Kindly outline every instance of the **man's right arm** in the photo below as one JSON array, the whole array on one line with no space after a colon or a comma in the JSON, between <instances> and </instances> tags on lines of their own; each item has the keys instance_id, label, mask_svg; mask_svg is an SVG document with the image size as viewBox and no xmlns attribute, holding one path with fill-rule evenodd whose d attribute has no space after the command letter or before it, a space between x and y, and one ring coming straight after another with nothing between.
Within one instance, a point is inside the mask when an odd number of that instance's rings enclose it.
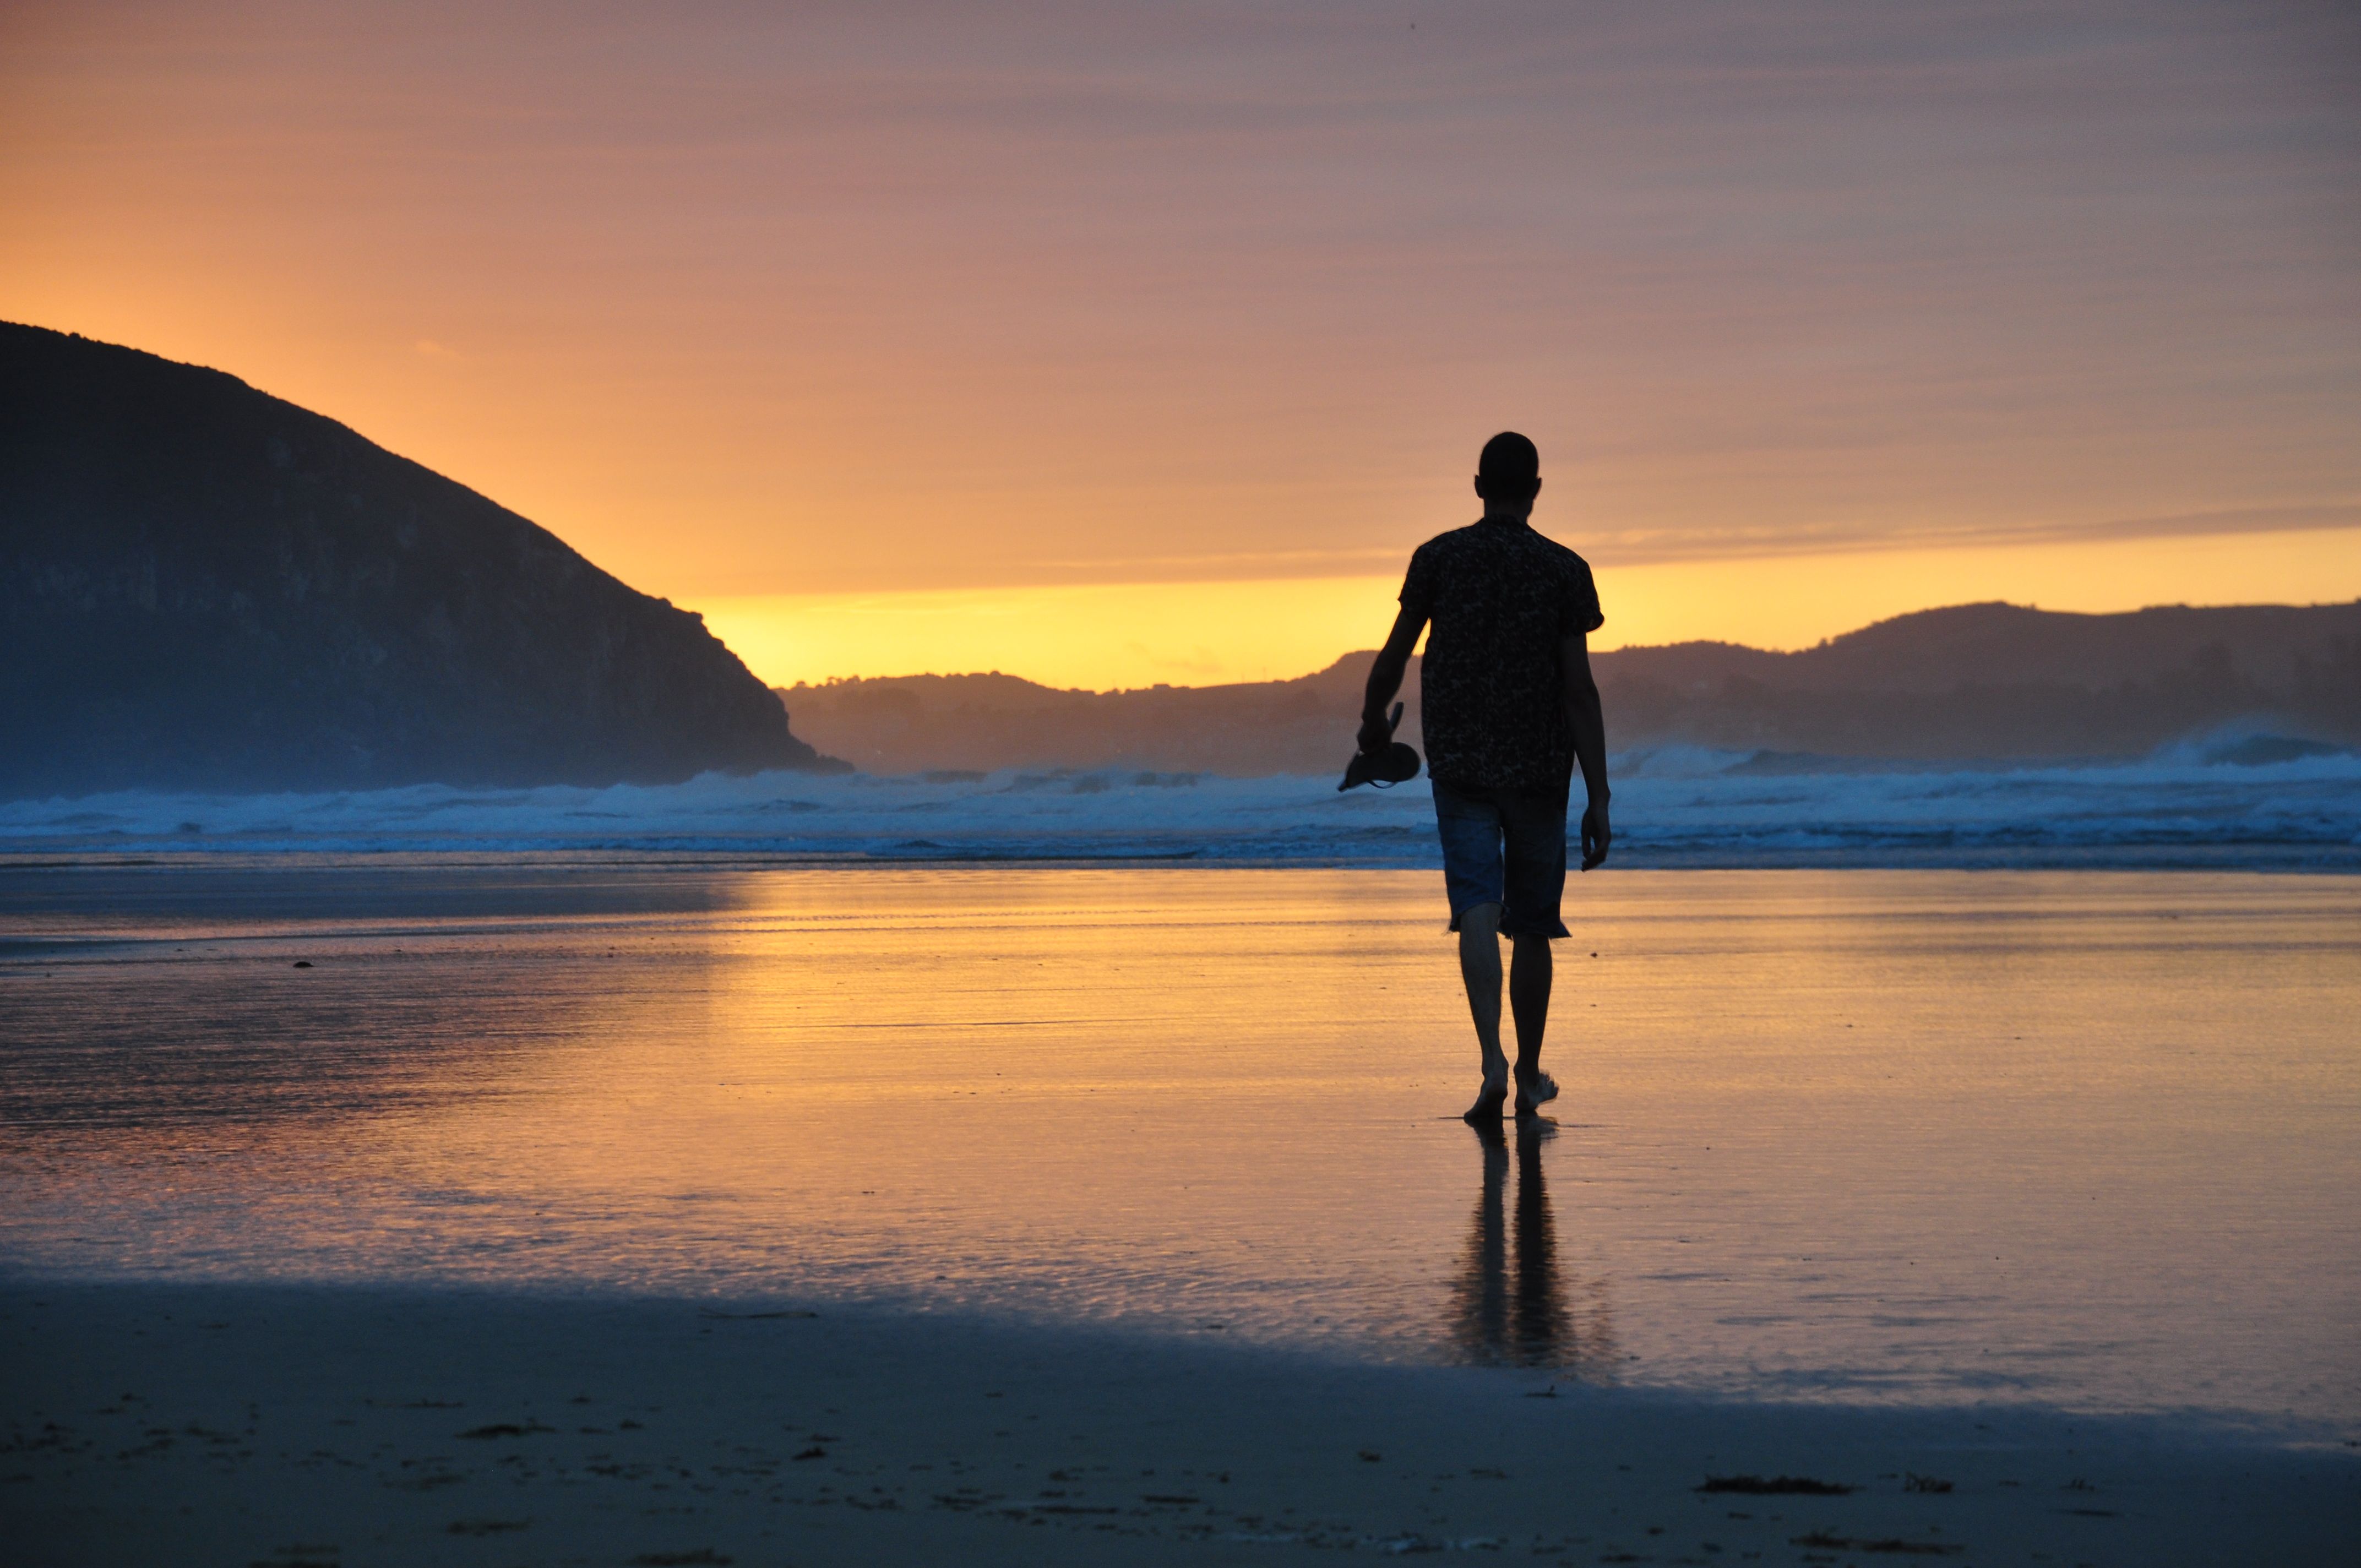
<instances>
[{"instance_id":1,"label":"man's right arm","mask_svg":"<svg viewBox=\"0 0 2361 1568\"><path fill-rule=\"evenodd\" d=\"M1367 681L1357 742L1360 751L1372 755L1384 750L1392 737L1387 719L1388 711L1406 674L1408 661L1425 626L1427 615L1404 605L1386 641L1375 659Z\"/></svg>"},{"instance_id":2,"label":"man's right arm","mask_svg":"<svg viewBox=\"0 0 2361 1568\"><path fill-rule=\"evenodd\" d=\"M1561 692L1578 763L1585 780L1589 802L1581 820L1582 852L1581 870L1590 870L1607 858L1611 839L1603 713L1599 695L1587 658L1586 633L1577 631L1565 638L1560 644Z\"/></svg>"}]
</instances>

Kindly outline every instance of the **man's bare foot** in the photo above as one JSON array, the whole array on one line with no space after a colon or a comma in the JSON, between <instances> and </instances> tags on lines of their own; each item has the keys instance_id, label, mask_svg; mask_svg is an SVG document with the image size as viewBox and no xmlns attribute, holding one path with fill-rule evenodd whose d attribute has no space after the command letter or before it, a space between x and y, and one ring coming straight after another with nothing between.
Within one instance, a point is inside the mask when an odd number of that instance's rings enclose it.
<instances>
[{"instance_id":1,"label":"man's bare foot","mask_svg":"<svg viewBox=\"0 0 2361 1568\"><path fill-rule=\"evenodd\" d=\"M1546 1071L1535 1068L1529 1074L1521 1071L1517 1074L1518 1091L1515 1102L1515 1113L1523 1118L1535 1114L1541 1106L1556 1098L1560 1088Z\"/></svg>"},{"instance_id":2,"label":"man's bare foot","mask_svg":"<svg viewBox=\"0 0 2361 1568\"><path fill-rule=\"evenodd\" d=\"M1475 1102L1463 1115L1463 1120L1474 1125L1500 1122L1509 1092L1505 1082L1486 1080Z\"/></svg>"}]
</instances>

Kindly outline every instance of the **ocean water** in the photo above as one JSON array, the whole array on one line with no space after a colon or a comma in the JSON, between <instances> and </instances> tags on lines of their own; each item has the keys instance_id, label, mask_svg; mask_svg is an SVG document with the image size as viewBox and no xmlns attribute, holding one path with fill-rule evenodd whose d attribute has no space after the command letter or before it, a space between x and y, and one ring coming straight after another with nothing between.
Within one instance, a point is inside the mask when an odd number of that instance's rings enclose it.
<instances>
[{"instance_id":1,"label":"ocean water","mask_svg":"<svg viewBox=\"0 0 2361 1568\"><path fill-rule=\"evenodd\" d=\"M2361 1435L2361 879L2210 872L1605 871L1573 884L1548 1058L1565 1088L1548 1122L1488 1139L1458 1121L1476 1068L1434 873L1367 869L831 864L744 868L482 854L19 862L0 872L0 1267L18 1276L403 1282L996 1314L1377 1360L1507 1366L1524 1377L1752 1397L2174 1413L2313 1442Z\"/></svg>"},{"instance_id":2,"label":"ocean water","mask_svg":"<svg viewBox=\"0 0 2361 1568\"><path fill-rule=\"evenodd\" d=\"M669 786L468 788L430 785L354 793L221 796L128 793L74 799L0 803L0 856L563 852L586 857L928 861L1168 858L1231 864L1422 867L1435 863L1430 795L1423 778L1392 790L1336 793L1332 778L1259 778L1104 770L902 776L709 775ZM1672 747L1615 758L1617 860L1622 866L2082 866L2361 870L2361 754L2257 735L2186 744L2140 762L2032 767L1883 767L1784 754Z\"/></svg>"}]
</instances>

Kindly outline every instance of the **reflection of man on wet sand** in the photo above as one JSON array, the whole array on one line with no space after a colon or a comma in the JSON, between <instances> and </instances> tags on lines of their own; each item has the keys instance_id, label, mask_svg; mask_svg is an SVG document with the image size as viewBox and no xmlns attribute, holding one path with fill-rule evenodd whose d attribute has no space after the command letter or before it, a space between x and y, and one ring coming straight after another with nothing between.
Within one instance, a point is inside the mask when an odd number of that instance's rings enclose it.
<instances>
[{"instance_id":1,"label":"reflection of man on wet sand","mask_svg":"<svg viewBox=\"0 0 2361 1568\"><path fill-rule=\"evenodd\" d=\"M1609 1326L1603 1302L1592 1290L1580 1291L1571 1304L1560 1269L1551 1210L1543 1171L1542 1146L1554 1130L1546 1119L1528 1118L1516 1123L1514 1219L1509 1209L1510 1144L1501 1123L1488 1122L1477 1127L1483 1145L1483 1185L1471 1224L1466 1254L1456 1286L1452 1335L1466 1358L1479 1365L1578 1368L1612 1360Z\"/></svg>"},{"instance_id":2,"label":"reflection of man on wet sand","mask_svg":"<svg viewBox=\"0 0 2361 1568\"><path fill-rule=\"evenodd\" d=\"M1510 938L1510 999L1518 1047L1513 1073L1516 1114L1529 1117L1558 1092L1539 1062L1554 974L1549 940L1569 935L1558 914L1565 872L1567 806L1571 773L1578 762L1588 795L1580 827L1584 872L1605 861L1610 842L1603 719L1587 654L1587 634L1603 623L1590 571L1580 556L1532 530L1529 520L1541 486L1536 448L1525 436L1503 432L1484 446L1475 486L1486 507L1481 521L1433 538L1413 554L1400 596L1401 609L1368 677L1358 744L1363 754L1381 753L1392 740L1387 713L1422 630L1433 625L1422 670L1422 725L1459 960L1482 1058L1482 1087L1466 1117L1472 1124L1499 1119L1512 1075L1500 1041L1500 935Z\"/></svg>"},{"instance_id":3,"label":"reflection of man on wet sand","mask_svg":"<svg viewBox=\"0 0 2361 1568\"><path fill-rule=\"evenodd\" d=\"M1472 1225L1468 1255L1461 1281L1457 1336L1470 1358L1484 1365L1549 1365L1558 1343L1566 1338L1566 1316L1560 1300L1552 1229L1538 1148L1546 1126L1536 1122L1519 1124L1517 1201L1513 1277L1506 1212L1510 1151L1499 1124L1483 1127L1484 1184Z\"/></svg>"}]
</instances>

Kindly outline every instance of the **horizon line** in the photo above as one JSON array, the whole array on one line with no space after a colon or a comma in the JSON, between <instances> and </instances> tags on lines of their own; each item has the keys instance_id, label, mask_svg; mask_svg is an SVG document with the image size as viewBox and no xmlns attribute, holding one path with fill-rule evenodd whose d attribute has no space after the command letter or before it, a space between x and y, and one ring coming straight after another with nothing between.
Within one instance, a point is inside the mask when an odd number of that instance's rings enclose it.
<instances>
[{"instance_id":1,"label":"horizon line","mask_svg":"<svg viewBox=\"0 0 2361 1568\"><path fill-rule=\"evenodd\" d=\"M2257 601L2210 606L2169 601L2116 611L2046 610L2037 604L1998 599L1970 600L1879 618L1802 648L1781 650L1719 639L1687 639L1658 643L1635 643L1593 651L1596 656L1704 647L1732 648L1770 657L1789 658L1828 648L1855 635L1901 621L1973 609L2009 609L2064 619L2122 620L2159 611L2233 612L2249 610L2304 610L2361 606L2361 596L2353 598L2308 601ZM1322 665L1295 675L1247 680L1213 681L1199 685L1169 682L1102 687L1060 685L1001 669L928 670L895 674L832 675L817 680L801 679L790 684L764 683L774 693L817 690L867 682L994 678L1015 680L1057 693L1111 696L1159 690L1218 690L1239 686L1288 684L1325 674L1351 659L1375 655L1375 647L1347 649ZM1422 657L1424 638L1413 658Z\"/></svg>"}]
</instances>

